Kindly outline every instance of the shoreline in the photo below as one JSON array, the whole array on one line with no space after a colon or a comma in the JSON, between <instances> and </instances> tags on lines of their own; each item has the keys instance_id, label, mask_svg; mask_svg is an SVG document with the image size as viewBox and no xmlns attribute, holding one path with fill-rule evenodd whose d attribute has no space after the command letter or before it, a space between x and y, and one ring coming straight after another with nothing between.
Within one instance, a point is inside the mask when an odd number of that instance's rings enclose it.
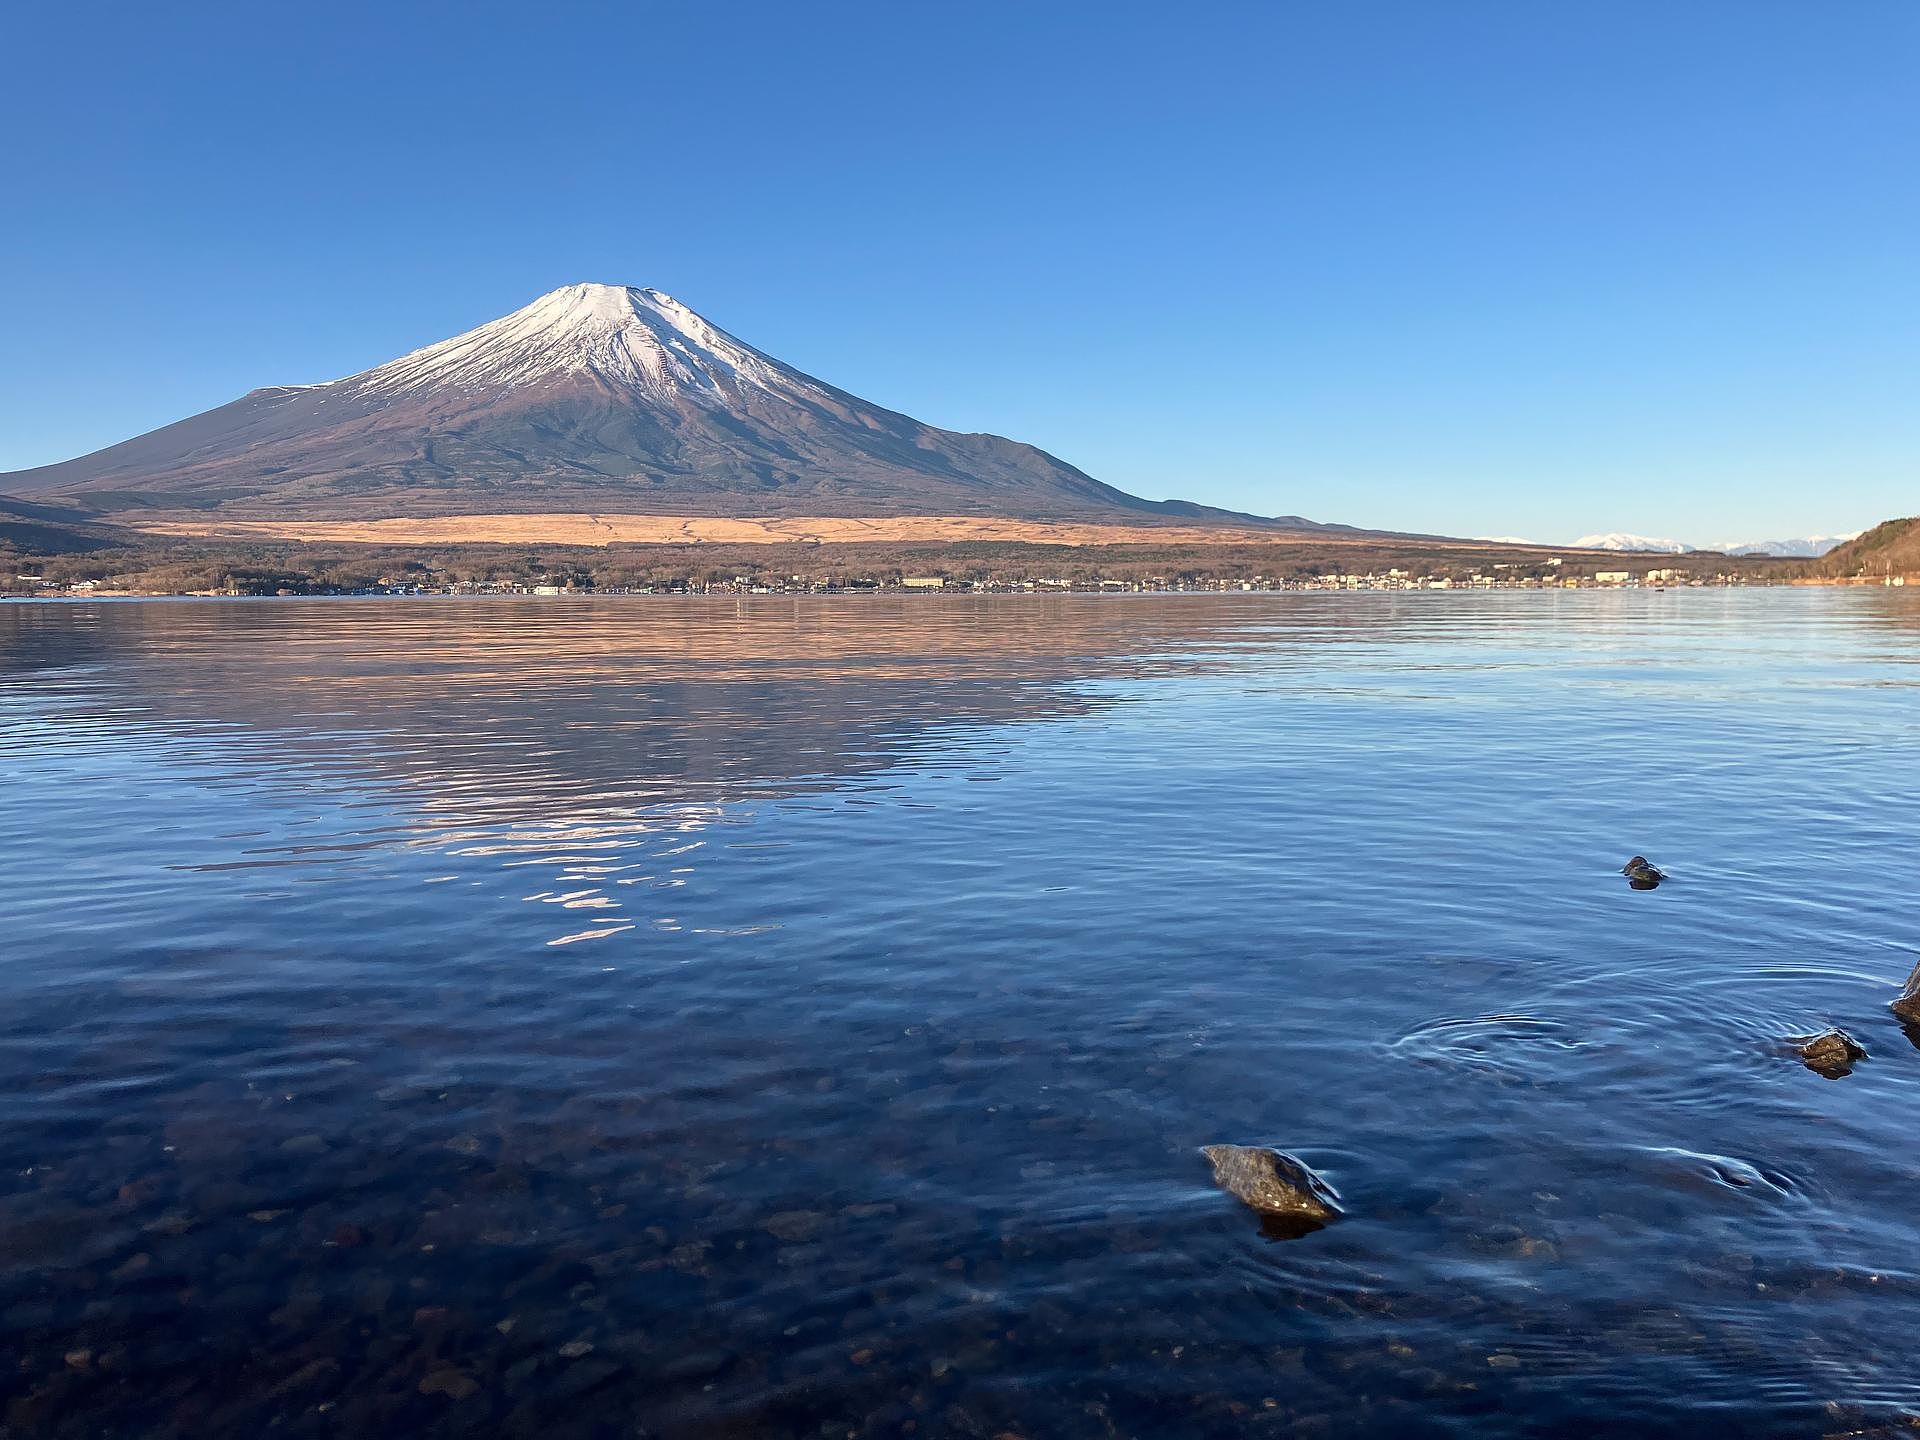
<instances>
[{"instance_id":1,"label":"shoreline","mask_svg":"<svg viewBox=\"0 0 1920 1440\"><path fill-rule=\"evenodd\" d=\"M107 601L173 600L177 601L370 600L444 601L612 599L817 599L910 597L916 600L1005 599L1262 596L1429 595L1667 593L1728 590L1906 588L1904 576L1890 582L1844 578L1699 582L1663 586L1596 584L1565 585L1431 586L1228 585L1169 588L1110 586L1029 587L956 585L937 588L894 586L831 588L747 588L728 586L692 589L597 588L511 588L456 590L366 590L301 593L253 593L234 591L64 590L35 593L0 591L0 604L68 604Z\"/></svg>"},{"instance_id":2,"label":"shoreline","mask_svg":"<svg viewBox=\"0 0 1920 1440\"><path fill-rule=\"evenodd\" d=\"M1412 536L1231 531L1195 527L1039 528L1028 522L998 522L983 533L979 522L940 516L839 522L835 538L824 538L814 521L696 521L683 517L573 517L599 527L591 540L508 540L461 531L466 521L389 520L376 535L363 526L316 521L339 538L287 538L282 522L243 522L277 534L175 534L158 527L226 528L157 520L114 543L89 540L61 547L0 546L0 590L29 598L51 594L119 596L477 593L832 593L846 591L1125 592L1626 588L1848 583L1814 559L1579 550ZM423 523L433 535L455 526L442 541L413 540ZM961 538L947 527L970 526L975 538ZM552 519L534 517L544 534Z\"/></svg>"}]
</instances>

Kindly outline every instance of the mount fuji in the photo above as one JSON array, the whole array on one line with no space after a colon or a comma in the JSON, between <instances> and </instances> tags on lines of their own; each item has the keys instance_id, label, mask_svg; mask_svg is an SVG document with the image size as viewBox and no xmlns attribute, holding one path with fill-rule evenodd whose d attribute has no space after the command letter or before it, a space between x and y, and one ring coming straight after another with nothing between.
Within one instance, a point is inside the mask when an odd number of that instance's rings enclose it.
<instances>
[{"instance_id":1,"label":"mount fuji","mask_svg":"<svg viewBox=\"0 0 1920 1440\"><path fill-rule=\"evenodd\" d=\"M1254 518L1178 501L1147 501L1102 483L1044 451L1000 436L947 431L866 402L757 351L659 290L581 283L552 291L512 314L358 374L324 384L261 388L229 404L67 462L0 475L0 493L63 498L101 515L308 519L584 512L726 516L800 514L822 516L943 515L1152 522L1172 518L1247 522ZM1337 529L1286 516L1270 523L1301 530Z\"/></svg>"}]
</instances>

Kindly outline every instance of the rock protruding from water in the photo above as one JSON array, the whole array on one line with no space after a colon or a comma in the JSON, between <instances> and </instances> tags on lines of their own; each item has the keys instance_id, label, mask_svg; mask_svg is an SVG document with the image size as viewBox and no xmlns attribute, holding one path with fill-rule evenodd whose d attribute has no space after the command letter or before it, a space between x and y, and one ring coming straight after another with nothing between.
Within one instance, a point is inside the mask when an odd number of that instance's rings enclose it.
<instances>
[{"instance_id":1,"label":"rock protruding from water","mask_svg":"<svg viewBox=\"0 0 1920 1440\"><path fill-rule=\"evenodd\" d=\"M1837 1079L1851 1073L1854 1063L1867 1057L1867 1051L1845 1032L1837 1029L1829 1029L1797 1043L1798 1052L1807 1068L1829 1079Z\"/></svg>"},{"instance_id":2,"label":"rock protruding from water","mask_svg":"<svg viewBox=\"0 0 1920 1440\"><path fill-rule=\"evenodd\" d=\"M1666 878L1665 874L1643 856L1635 855L1622 868L1622 872L1627 878L1631 889L1638 890L1650 890L1656 888Z\"/></svg>"},{"instance_id":3,"label":"rock protruding from water","mask_svg":"<svg viewBox=\"0 0 1920 1440\"><path fill-rule=\"evenodd\" d=\"M1916 965L1907 980L1901 993L1890 1005L1893 1012L1901 1021L1911 1026L1920 1026L1920 965Z\"/></svg>"},{"instance_id":4,"label":"rock protruding from water","mask_svg":"<svg viewBox=\"0 0 1920 1440\"><path fill-rule=\"evenodd\" d=\"M1218 1144L1203 1147L1202 1152L1210 1162L1216 1184L1262 1216L1263 1231L1275 1238L1295 1238L1319 1229L1342 1214L1337 1194L1325 1180L1292 1156L1268 1148Z\"/></svg>"}]
</instances>

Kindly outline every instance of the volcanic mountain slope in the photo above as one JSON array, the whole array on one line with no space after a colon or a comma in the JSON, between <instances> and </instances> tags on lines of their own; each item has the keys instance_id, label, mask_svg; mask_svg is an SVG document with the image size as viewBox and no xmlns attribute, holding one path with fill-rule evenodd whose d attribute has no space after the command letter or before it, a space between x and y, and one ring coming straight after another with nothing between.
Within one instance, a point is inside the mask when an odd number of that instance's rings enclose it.
<instances>
[{"instance_id":1,"label":"volcanic mountain slope","mask_svg":"<svg viewBox=\"0 0 1920 1440\"><path fill-rule=\"evenodd\" d=\"M0 495L0 546L40 555L51 555L101 550L125 544L137 537L115 527L90 523L84 513L67 506L36 504Z\"/></svg>"},{"instance_id":2,"label":"volcanic mountain slope","mask_svg":"<svg viewBox=\"0 0 1920 1440\"><path fill-rule=\"evenodd\" d=\"M983 515L1054 519L1250 519L1195 504L1147 501L1105 485L1037 448L993 435L945 431L876 406L790 368L720 330L676 300L656 290L586 284L557 289L508 316L362 373L321 385L265 388L213 410L71 461L0 476L0 492L66 498L98 513L165 512L261 519L590 512L695 515ZM1324 528L1289 516L1287 529Z\"/></svg>"}]
</instances>

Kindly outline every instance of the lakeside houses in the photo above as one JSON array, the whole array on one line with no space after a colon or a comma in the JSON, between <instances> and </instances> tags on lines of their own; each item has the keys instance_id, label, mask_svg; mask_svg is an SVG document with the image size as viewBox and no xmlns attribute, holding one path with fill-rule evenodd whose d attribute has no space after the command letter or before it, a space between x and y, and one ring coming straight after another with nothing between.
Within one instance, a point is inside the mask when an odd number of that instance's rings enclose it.
<instances>
[{"instance_id":1,"label":"lakeside houses","mask_svg":"<svg viewBox=\"0 0 1920 1440\"><path fill-rule=\"evenodd\" d=\"M785 595L895 593L942 596L974 594L1372 592L1689 588L1804 583L1800 576L1745 564L1709 570L1720 557L1689 564L1671 562L1641 571L1596 568L1610 562L1597 556L1538 555L1499 562L1484 554L1454 563L1437 556L1418 564L1327 569L1321 573L1277 553L1266 569L1259 554L1183 557L1176 571L1163 560L1135 572L1125 557L1108 552L1050 559L1064 568L1049 575L1024 572L1018 554L977 559L924 552L914 564L859 573L828 564L813 573L796 572L793 556L780 557L777 569L756 570L749 556L733 555L724 570L629 555L528 557L517 565L438 556L390 561L371 573L305 572L285 558L252 566L214 560L187 584L133 570L116 575L102 558L77 566L63 558L20 557L0 572L0 593L11 597L170 594L234 597L329 595L405 597L514 595L558 599L579 595ZM1291 562L1291 573L1274 573Z\"/></svg>"},{"instance_id":2,"label":"lakeside houses","mask_svg":"<svg viewBox=\"0 0 1920 1440\"><path fill-rule=\"evenodd\" d=\"M723 579L681 578L653 584L594 585L589 577L470 580L414 578L345 587L295 583L293 575L238 578L212 588L175 592L113 589L92 578L67 582L22 575L0 585L0 593L14 598L111 596L174 593L230 598L274 596L449 597L520 596L558 599L595 595L740 595L755 596L894 593L932 595L1274 593L1311 592L1371 593L1375 592L1693 588L1781 583L1733 573L1695 574L1672 568L1650 570L1637 578L1627 571L1598 571L1588 575L1562 575L1541 564L1532 569L1548 573L1517 573L1512 566L1495 565L1489 570L1417 574L1395 569L1382 573L1336 573L1307 577L1252 576L999 578L959 576L734 576Z\"/></svg>"}]
</instances>

